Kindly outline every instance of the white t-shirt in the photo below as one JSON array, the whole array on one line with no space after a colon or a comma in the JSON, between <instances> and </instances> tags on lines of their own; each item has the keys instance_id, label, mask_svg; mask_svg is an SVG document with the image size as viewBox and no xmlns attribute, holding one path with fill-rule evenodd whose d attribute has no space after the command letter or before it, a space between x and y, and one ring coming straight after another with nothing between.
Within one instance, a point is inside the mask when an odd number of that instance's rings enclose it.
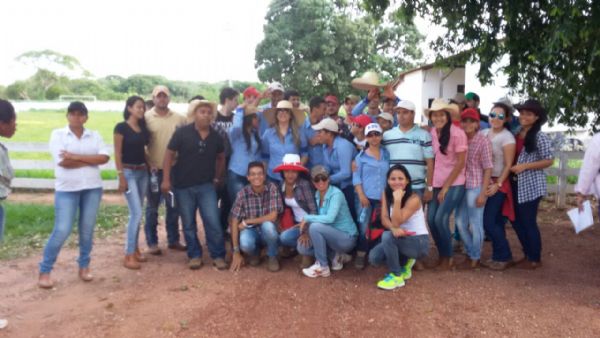
<instances>
[{"instance_id":1,"label":"white t-shirt","mask_svg":"<svg viewBox=\"0 0 600 338\"><path fill-rule=\"evenodd\" d=\"M293 212L295 221L297 222L301 222L306 214L306 212L299 205L295 199L296 198L285 198L285 204L291 208Z\"/></svg>"},{"instance_id":2,"label":"white t-shirt","mask_svg":"<svg viewBox=\"0 0 600 338\"><path fill-rule=\"evenodd\" d=\"M480 131L490 139L492 145L493 165L492 173L492 177L499 177L502 173L504 166L504 154L503 150L504 146L511 144L515 144L515 139L512 133L508 129L503 129L500 133L494 134L491 128Z\"/></svg>"},{"instance_id":3,"label":"white t-shirt","mask_svg":"<svg viewBox=\"0 0 600 338\"><path fill-rule=\"evenodd\" d=\"M49 148L55 164L55 190L68 192L99 188L103 187L100 173L100 169L98 165L92 166L92 165L74 169L70 169L64 168L58 165L63 159L59 156L63 150L74 154L83 155L103 155L110 156L110 153L98 132L85 129L80 139L68 127L53 130L50 140Z\"/></svg>"},{"instance_id":4,"label":"white t-shirt","mask_svg":"<svg viewBox=\"0 0 600 338\"><path fill-rule=\"evenodd\" d=\"M411 217L402 224L400 226L403 230L412 232L416 233L413 235L428 235L428 230L425 221L425 216L423 210L423 208L419 208ZM393 207L390 207L390 220L393 212Z\"/></svg>"}]
</instances>

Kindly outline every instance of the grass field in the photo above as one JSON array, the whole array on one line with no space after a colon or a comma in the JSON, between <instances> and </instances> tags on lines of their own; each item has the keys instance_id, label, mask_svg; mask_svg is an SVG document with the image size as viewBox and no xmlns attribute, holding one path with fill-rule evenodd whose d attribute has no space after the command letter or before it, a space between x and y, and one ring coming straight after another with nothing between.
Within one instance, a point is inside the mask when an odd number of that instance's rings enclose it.
<instances>
[{"instance_id":1,"label":"grass field","mask_svg":"<svg viewBox=\"0 0 600 338\"><path fill-rule=\"evenodd\" d=\"M32 252L41 250L53 228L54 222L54 206L48 205L6 202L2 204L5 208L6 226L4 234L4 243L0 245L0 260L26 256ZM96 232L96 236L103 237L118 230L119 228L126 225L128 213L127 207L110 205L100 207L98 214ZM77 236L71 236L66 245L75 245L77 242Z\"/></svg>"}]
</instances>

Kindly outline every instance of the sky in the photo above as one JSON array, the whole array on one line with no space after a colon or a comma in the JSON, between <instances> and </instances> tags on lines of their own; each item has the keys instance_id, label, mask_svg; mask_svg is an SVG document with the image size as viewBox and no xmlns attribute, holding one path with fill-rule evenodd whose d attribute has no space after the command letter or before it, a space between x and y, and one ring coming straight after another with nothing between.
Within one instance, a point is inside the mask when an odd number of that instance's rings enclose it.
<instances>
[{"instance_id":1,"label":"sky","mask_svg":"<svg viewBox=\"0 0 600 338\"><path fill-rule=\"evenodd\" d=\"M7 85L18 79L24 79L32 74L33 70L15 61L16 57L27 51L48 49L73 56L95 76L145 74L162 75L170 79L213 82L230 79L252 81L258 80L254 65L254 49L263 37L264 18L270 0L200 0L192 1L172 0L166 1L112 0L94 1L52 0L48 1L32 0L13 1L3 1L0 31L4 32L4 42L0 52L0 85Z\"/></svg>"}]
</instances>

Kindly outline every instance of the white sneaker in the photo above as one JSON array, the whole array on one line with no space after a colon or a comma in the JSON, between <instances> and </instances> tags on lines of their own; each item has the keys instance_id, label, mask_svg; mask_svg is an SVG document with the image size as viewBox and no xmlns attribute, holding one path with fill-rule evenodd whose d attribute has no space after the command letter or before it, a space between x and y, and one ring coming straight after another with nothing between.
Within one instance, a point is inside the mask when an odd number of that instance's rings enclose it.
<instances>
[{"instance_id":1,"label":"white sneaker","mask_svg":"<svg viewBox=\"0 0 600 338\"><path fill-rule=\"evenodd\" d=\"M343 269L344 264L352 261L352 256L342 253L336 253L332 261L332 264L331 269L335 271L339 271Z\"/></svg>"},{"instance_id":2,"label":"white sneaker","mask_svg":"<svg viewBox=\"0 0 600 338\"><path fill-rule=\"evenodd\" d=\"M303 274L308 277L312 278L321 277L329 277L331 273L329 267L321 267L320 263L318 261L308 268L302 270Z\"/></svg>"}]
</instances>

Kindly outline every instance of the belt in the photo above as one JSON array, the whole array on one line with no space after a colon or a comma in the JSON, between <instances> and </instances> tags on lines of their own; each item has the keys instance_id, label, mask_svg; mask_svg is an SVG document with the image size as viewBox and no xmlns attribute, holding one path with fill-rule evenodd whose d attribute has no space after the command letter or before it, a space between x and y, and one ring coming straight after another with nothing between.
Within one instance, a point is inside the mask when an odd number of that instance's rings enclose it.
<instances>
[{"instance_id":1,"label":"belt","mask_svg":"<svg viewBox=\"0 0 600 338\"><path fill-rule=\"evenodd\" d=\"M122 165L124 169L135 170L146 170L147 167L146 164L134 165L126 164L124 164Z\"/></svg>"}]
</instances>

